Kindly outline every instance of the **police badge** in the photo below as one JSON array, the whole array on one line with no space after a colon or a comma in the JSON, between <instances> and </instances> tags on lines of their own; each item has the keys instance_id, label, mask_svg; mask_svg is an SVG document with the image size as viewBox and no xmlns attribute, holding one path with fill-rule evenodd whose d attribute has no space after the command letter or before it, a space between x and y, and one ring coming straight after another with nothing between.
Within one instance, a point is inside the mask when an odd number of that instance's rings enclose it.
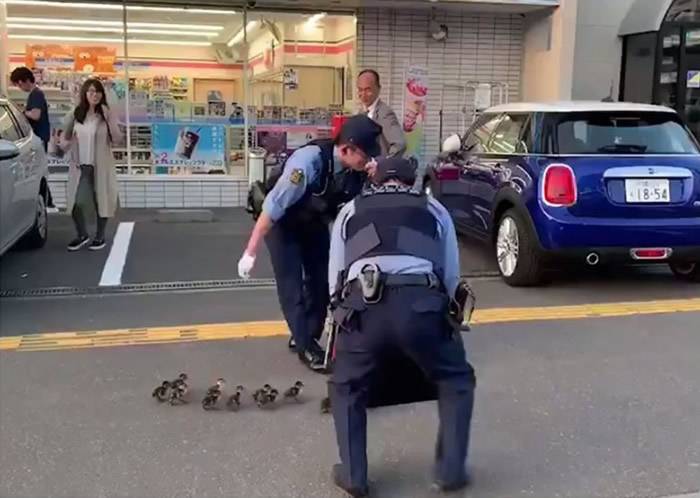
<instances>
[{"instance_id":1,"label":"police badge","mask_svg":"<svg viewBox=\"0 0 700 498\"><path fill-rule=\"evenodd\" d=\"M301 183L304 179L304 174L303 170L299 169L294 169L290 175L290 182L295 185L297 185Z\"/></svg>"}]
</instances>

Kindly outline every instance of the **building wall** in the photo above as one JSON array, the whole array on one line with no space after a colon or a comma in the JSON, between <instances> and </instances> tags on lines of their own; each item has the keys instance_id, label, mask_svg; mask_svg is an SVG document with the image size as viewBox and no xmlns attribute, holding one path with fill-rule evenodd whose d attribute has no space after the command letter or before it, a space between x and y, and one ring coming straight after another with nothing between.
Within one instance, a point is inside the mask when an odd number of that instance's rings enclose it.
<instances>
[{"instance_id":1,"label":"building wall","mask_svg":"<svg viewBox=\"0 0 700 498\"><path fill-rule=\"evenodd\" d=\"M577 14L577 5L588 0L562 0L561 6L553 11L536 12L525 17L522 89L523 99L527 101L545 101L568 100L572 98L572 84L574 76L574 63L575 41L577 34L576 18Z\"/></svg>"},{"instance_id":2,"label":"building wall","mask_svg":"<svg viewBox=\"0 0 700 498\"><path fill-rule=\"evenodd\" d=\"M635 0L578 0L577 12L572 92L573 99L592 100L600 100L608 96L617 99L619 93L620 75L622 56L622 41L618 34L622 22Z\"/></svg>"},{"instance_id":3,"label":"building wall","mask_svg":"<svg viewBox=\"0 0 700 498\"><path fill-rule=\"evenodd\" d=\"M379 9L363 9L358 14L358 46L357 69L372 68L379 72L382 82L382 99L391 106L402 122L406 70L409 65L420 65L428 70L429 83L422 153L423 158L431 158L438 152L440 143L440 112L442 108L443 125L442 138L462 130L464 122L471 123L474 109L474 91L464 88L472 81L504 83L508 85L508 97L510 101L519 101L523 47L523 19L521 15L486 13L466 10L454 11L435 10L436 21L448 27L449 32L447 42L434 41L429 35L430 9Z\"/></svg>"}]
</instances>

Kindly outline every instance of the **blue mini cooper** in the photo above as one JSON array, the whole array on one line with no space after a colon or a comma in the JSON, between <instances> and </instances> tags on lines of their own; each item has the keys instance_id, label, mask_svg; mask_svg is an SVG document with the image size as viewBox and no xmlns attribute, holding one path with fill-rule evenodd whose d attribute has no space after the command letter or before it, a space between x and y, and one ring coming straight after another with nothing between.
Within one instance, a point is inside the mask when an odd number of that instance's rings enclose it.
<instances>
[{"instance_id":1,"label":"blue mini cooper","mask_svg":"<svg viewBox=\"0 0 700 498\"><path fill-rule=\"evenodd\" d=\"M679 278L700 282L700 151L698 143L673 110L658 106L624 103L588 102L560 103L518 103L493 107L482 114L463 137L453 135L444 141L442 154L427 168L426 190L440 200L452 214L459 231L492 243L499 270L504 280L512 286L538 285L549 266L566 261L594 266L606 263L666 263Z\"/></svg>"}]
</instances>

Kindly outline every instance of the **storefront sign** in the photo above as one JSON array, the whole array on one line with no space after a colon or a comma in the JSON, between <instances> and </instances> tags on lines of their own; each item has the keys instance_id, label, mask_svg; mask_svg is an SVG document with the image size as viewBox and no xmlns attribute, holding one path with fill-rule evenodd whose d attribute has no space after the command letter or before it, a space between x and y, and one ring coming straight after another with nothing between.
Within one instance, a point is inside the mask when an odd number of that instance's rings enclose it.
<instances>
[{"instance_id":1,"label":"storefront sign","mask_svg":"<svg viewBox=\"0 0 700 498\"><path fill-rule=\"evenodd\" d=\"M73 69L74 57L72 48L59 45L31 45L27 44L25 50L25 66L37 69L62 70Z\"/></svg>"},{"instance_id":2,"label":"storefront sign","mask_svg":"<svg viewBox=\"0 0 700 498\"><path fill-rule=\"evenodd\" d=\"M428 71L426 67L412 65L406 70L404 97L403 122L403 129L405 134L407 146L405 157L411 157L420 158L424 132L424 124L426 113L426 109L428 86Z\"/></svg>"},{"instance_id":3,"label":"storefront sign","mask_svg":"<svg viewBox=\"0 0 700 498\"><path fill-rule=\"evenodd\" d=\"M225 137L225 126L219 126L193 123L186 125L171 123L156 123L152 125L153 160L155 166L184 169L193 172L203 172L215 169L223 169L225 165L226 142Z\"/></svg>"},{"instance_id":4,"label":"storefront sign","mask_svg":"<svg viewBox=\"0 0 700 498\"><path fill-rule=\"evenodd\" d=\"M87 73L115 73L116 52L115 49L104 47L95 46L91 47L81 46L73 46L74 58L74 67L75 71Z\"/></svg>"}]
</instances>

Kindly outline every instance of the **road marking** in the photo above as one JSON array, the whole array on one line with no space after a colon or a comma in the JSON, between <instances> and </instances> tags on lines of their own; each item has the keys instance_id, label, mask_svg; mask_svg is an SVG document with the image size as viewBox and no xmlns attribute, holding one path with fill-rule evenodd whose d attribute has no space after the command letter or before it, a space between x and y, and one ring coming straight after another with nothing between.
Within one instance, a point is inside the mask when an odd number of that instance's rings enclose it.
<instances>
[{"instance_id":1,"label":"road marking","mask_svg":"<svg viewBox=\"0 0 700 498\"><path fill-rule=\"evenodd\" d=\"M134 227L134 222L124 222L119 224L112 245L109 255L105 264L99 284L99 286L115 286L120 285L132 234Z\"/></svg>"},{"instance_id":2,"label":"road marking","mask_svg":"<svg viewBox=\"0 0 700 498\"><path fill-rule=\"evenodd\" d=\"M257 321L253 322L221 323L143 328L34 334L5 337L0 337L0 350L9 351L39 351L93 348L135 345L178 343L281 336L289 335L286 323L282 321ZM472 325L481 325L512 322L584 319L684 312L700 312L700 298L641 302L602 303L565 306L518 308L497 308L478 310L473 314Z\"/></svg>"}]
</instances>

